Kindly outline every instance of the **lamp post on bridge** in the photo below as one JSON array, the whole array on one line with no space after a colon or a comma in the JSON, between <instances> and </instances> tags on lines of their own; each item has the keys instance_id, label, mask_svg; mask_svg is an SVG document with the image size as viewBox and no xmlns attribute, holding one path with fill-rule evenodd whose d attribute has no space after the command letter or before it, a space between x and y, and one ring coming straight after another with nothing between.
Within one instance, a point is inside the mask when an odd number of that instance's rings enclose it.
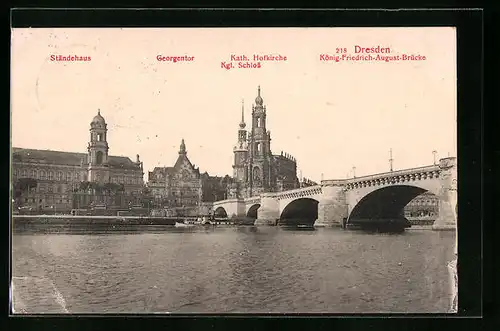
<instances>
[{"instance_id":1,"label":"lamp post on bridge","mask_svg":"<svg viewBox=\"0 0 500 331\"><path fill-rule=\"evenodd\" d=\"M390 167L390 172L393 172L393 162L392 151L392 147L390 150L390 157L389 161Z\"/></svg>"},{"instance_id":2,"label":"lamp post on bridge","mask_svg":"<svg viewBox=\"0 0 500 331\"><path fill-rule=\"evenodd\" d=\"M437 151L435 150L432 151L433 157L433 164L436 165L436 159Z\"/></svg>"},{"instance_id":3,"label":"lamp post on bridge","mask_svg":"<svg viewBox=\"0 0 500 331\"><path fill-rule=\"evenodd\" d=\"M356 172L356 168L354 165L352 168L353 174L353 178L356 178L356 173L355 170Z\"/></svg>"}]
</instances>

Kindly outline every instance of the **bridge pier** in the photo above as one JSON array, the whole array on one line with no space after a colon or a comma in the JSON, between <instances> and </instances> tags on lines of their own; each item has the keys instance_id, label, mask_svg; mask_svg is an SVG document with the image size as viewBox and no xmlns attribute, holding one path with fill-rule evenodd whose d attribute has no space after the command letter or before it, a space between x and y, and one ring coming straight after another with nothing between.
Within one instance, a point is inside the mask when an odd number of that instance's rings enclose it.
<instances>
[{"instance_id":1,"label":"bridge pier","mask_svg":"<svg viewBox=\"0 0 500 331\"><path fill-rule=\"evenodd\" d=\"M315 227L341 227L344 219L348 217L348 210L346 200L346 196L343 187L343 181L328 181L328 184L322 184L323 198L320 199L318 206L318 217L314 224Z\"/></svg>"},{"instance_id":2,"label":"bridge pier","mask_svg":"<svg viewBox=\"0 0 500 331\"><path fill-rule=\"evenodd\" d=\"M277 224L277 219L278 221L280 216L279 211L279 203L274 193L261 193L261 205L258 211L257 218L255 221L254 225L259 226L273 226Z\"/></svg>"},{"instance_id":3,"label":"bridge pier","mask_svg":"<svg viewBox=\"0 0 500 331\"><path fill-rule=\"evenodd\" d=\"M456 230L457 222L457 162L456 157L448 157L440 160L439 166L441 170L440 176L441 188L439 195L439 215L433 226L433 230Z\"/></svg>"}]
</instances>

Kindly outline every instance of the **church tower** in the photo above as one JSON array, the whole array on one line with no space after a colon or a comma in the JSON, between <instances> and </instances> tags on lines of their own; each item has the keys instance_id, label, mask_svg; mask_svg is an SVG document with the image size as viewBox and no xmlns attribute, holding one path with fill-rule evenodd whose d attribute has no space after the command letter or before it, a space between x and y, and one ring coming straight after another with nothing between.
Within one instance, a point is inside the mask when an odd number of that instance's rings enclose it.
<instances>
[{"instance_id":1,"label":"church tower","mask_svg":"<svg viewBox=\"0 0 500 331\"><path fill-rule=\"evenodd\" d=\"M272 154L270 148L270 131L266 131L266 108L263 104L263 100L261 96L261 90L259 85L258 88L258 94L255 100L255 104L252 108L252 127L249 142L249 162L247 170L248 172L250 191L246 194L254 195L259 193L272 191L272 175L271 170Z\"/></svg>"},{"instance_id":2,"label":"church tower","mask_svg":"<svg viewBox=\"0 0 500 331\"><path fill-rule=\"evenodd\" d=\"M98 109L98 114L95 116L90 124L90 140L87 147L88 153L88 181L95 182L105 183L109 182L108 153L109 149L107 141L107 125L99 110Z\"/></svg>"},{"instance_id":3,"label":"church tower","mask_svg":"<svg viewBox=\"0 0 500 331\"><path fill-rule=\"evenodd\" d=\"M233 149L234 156L233 171L233 177L238 181L245 181L247 176L246 173L246 164L248 153L247 135L246 126L244 119L244 105L242 100L241 121L239 125L238 134L238 139L236 144Z\"/></svg>"}]
</instances>

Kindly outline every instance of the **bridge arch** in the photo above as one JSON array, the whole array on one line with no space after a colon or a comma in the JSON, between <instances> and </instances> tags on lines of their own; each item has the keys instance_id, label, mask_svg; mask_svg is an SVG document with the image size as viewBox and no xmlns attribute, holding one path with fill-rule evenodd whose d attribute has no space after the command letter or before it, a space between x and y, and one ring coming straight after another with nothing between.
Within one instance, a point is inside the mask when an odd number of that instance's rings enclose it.
<instances>
[{"instance_id":1,"label":"bridge arch","mask_svg":"<svg viewBox=\"0 0 500 331\"><path fill-rule=\"evenodd\" d=\"M220 206L216 208L214 212L214 217L223 218L227 218L228 216L226 210L221 206Z\"/></svg>"},{"instance_id":2,"label":"bridge arch","mask_svg":"<svg viewBox=\"0 0 500 331\"><path fill-rule=\"evenodd\" d=\"M259 204L253 204L248 210L246 214L246 217L253 218L253 219L257 219L258 213L258 209L259 209L261 205Z\"/></svg>"},{"instance_id":3,"label":"bridge arch","mask_svg":"<svg viewBox=\"0 0 500 331\"><path fill-rule=\"evenodd\" d=\"M279 224L282 225L313 225L318 217L318 207L319 201L315 199L311 198L300 198L293 200L284 207L280 215Z\"/></svg>"},{"instance_id":4,"label":"bridge arch","mask_svg":"<svg viewBox=\"0 0 500 331\"><path fill-rule=\"evenodd\" d=\"M366 221L397 220L401 220L405 219L404 214L404 208L411 200L429 190L422 187L407 185L396 185L392 186L387 186L372 191L363 196L353 207L346 222L349 223L353 223Z\"/></svg>"}]
</instances>

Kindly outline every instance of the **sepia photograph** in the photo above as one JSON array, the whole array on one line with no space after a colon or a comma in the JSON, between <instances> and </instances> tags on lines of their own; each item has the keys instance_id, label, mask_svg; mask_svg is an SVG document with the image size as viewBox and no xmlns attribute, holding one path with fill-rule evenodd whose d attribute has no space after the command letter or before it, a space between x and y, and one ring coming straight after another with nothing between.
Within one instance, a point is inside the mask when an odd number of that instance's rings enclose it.
<instances>
[{"instance_id":1,"label":"sepia photograph","mask_svg":"<svg viewBox=\"0 0 500 331\"><path fill-rule=\"evenodd\" d=\"M458 305L457 250L457 35L455 27L333 27L329 28L12 28L11 33L11 262L10 305L12 314L211 314L326 313L330 314L401 313L456 313Z\"/></svg>"}]
</instances>

